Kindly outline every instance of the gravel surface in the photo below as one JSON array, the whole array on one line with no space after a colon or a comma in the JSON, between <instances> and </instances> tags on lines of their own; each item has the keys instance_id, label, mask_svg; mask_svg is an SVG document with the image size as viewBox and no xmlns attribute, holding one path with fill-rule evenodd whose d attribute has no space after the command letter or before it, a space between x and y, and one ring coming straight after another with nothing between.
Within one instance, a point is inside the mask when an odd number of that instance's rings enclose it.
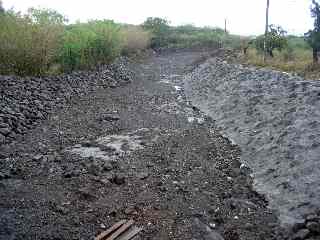
<instances>
[{"instance_id":1,"label":"gravel surface","mask_svg":"<svg viewBox=\"0 0 320 240\"><path fill-rule=\"evenodd\" d=\"M46 239L89 239L121 219L134 219L143 230L136 239L158 239L251 240L267 240L286 239L287 232L281 228L277 213L270 209L264 196L258 194L253 188L249 169L240 164L240 148L229 141L217 128L213 120L191 104L186 98L182 83L188 70L195 68L205 57L201 52L177 52L153 56L139 63L132 63L127 65L134 74L132 83L111 89L100 88L78 97L50 113L47 118L21 138L10 144L3 144L0 148L1 155L0 168L0 240L17 239L29 240ZM312 239L317 226L317 216L309 217L308 228L297 228L292 239Z\"/></svg>"},{"instance_id":2,"label":"gravel surface","mask_svg":"<svg viewBox=\"0 0 320 240\"><path fill-rule=\"evenodd\" d=\"M242 151L241 162L252 169L255 182L255 187L259 192L267 195L271 207L279 211L281 222L290 225L294 224L306 227L306 219L311 215L319 215L320 203L320 169L319 165L320 151L320 81L305 80L285 73L226 63L222 58L211 58L197 68L185 78L186 94L193 104L213 118L224 133L235 143L239 145ZM316 226L320 229L319 221Z\"/></svg>"}]
</instances>

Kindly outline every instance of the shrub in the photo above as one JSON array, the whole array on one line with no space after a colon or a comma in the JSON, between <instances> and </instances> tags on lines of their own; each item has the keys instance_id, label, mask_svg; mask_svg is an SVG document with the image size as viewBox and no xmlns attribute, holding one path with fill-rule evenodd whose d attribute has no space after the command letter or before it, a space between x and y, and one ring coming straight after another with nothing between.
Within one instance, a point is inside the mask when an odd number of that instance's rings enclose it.
<instances>
[{"instance_id":1,"label":"shrub","mask_svg":"<svg viewBox=\"0 0 320 240\"><path fill-rule=\"evenodd\" d=\"M122 30L123 40L124 38L124 43L122 51L123 54L128 55L126 54L138 53L146 49L150 46L151 40L151 33L150 33L146 31L142 29L144 28L137 26L123 26Z\"/></svg>"},{"instance_id":2,"label":"shrub","mask_svg":"<svg viewBox=\"0 0 320 240\"><path fill-rule=\"evenodd\" d=\"M270 25L269 27L270 31L267 35L267 37L264 35L259 36L255 41L255 45L256 49L260 52L263 52L266 46L266 52L270 55L268 56L273 57L273 51L276 50L280 51L287 47L288 41L287 43L287 39L285 36L286 32L279 26Z\"/></svg>"},{"instance_id":3,"label":"shrub","mask_svg":"<svg viewBox=\"0 0 320 240\"><path fill-rule=\"evenodd\" d=\"M87 23L80 23L70 26L67 28L63 37L63 45L60 54L60 61L64 71L71 71L75 69L82 69L91 68L96 65L105 64L110 62L116 58L121 52L123 42L121 37L120 26L109 20L105 20L101 21L91 21Z\"/></svg>"},{"instance_id":4,"label":"shrub","mask_svg":"<svg viewBox=\"0 0 320 240\"><path fill-rule=\"evenodd\" d=\"M157 18L155 18L149 17L143 24L142 26L145 30L150 31L153 35L151 41L151 47L154 48L159 48L167 45L167 36L169 33L170 28L169 26L169 22L165 19L155 17Z\"/></svg>"},{"instance_id":5,"label":"shrub","mask_svg":"<svg viewBox=\"0 0 320 240\"><path fill-rule=\"evenodd\" d=\"M0 43L1 41L0 50L0 71L5 74L12 73L20 75L40 75L46 72L53 61L55 61L59 47L59 40L63 31L63 26L64 18L55 11L46 9L29 9L28 14L24 15L10 11L0 15Z\"/></svg>"},{"instance_id":6,"label":"shrub","mask_svg":"<svg viewBox=\"0 0 320 240\"><path fill-rule=\"evenodd\" d=\"M221 47L222 43L228 36L222 29L218 28L208 28L210 27L201 28L195 27L191 25L182 25L184 26L171 27L170 32L167 36L168 47L189 48L200 47L217 48Z\"/></svg>"}]
</instances>

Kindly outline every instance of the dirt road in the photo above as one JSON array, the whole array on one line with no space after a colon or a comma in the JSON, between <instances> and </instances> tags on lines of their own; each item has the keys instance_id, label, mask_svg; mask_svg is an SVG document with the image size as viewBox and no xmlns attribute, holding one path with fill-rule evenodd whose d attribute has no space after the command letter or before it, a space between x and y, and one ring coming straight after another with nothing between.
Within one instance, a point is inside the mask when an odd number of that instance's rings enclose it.
<instances>
[{"instance_id":1,"label":"dirt road","mask_svg":"<svg viewBox=\"0 0 320 240\"><path fill-rule=\"evenodd\" d=\"M244 239L248 240L267 239L284 239L279 231L279 225L276 214L270 210L264 198L252 190L252 181L246 168L240 165L240 150L220 134L212 120L200 112L187 101L180 84L188 68L201 58L202 54L198 52L164 54L151 57L140 63L134 63L130 66L135 73L135 80L130 84L113 89L105 89L74 100L68 106L51 114L49 118L27 134L24 139L7 148L0 166L2 172L9 171L9 175L0 181L0 239L6 240L15 239L89 239L121 219L133 219L144 229L136 239L217 239L220 234L225 240Z\"/></svg>"}]
</instances>

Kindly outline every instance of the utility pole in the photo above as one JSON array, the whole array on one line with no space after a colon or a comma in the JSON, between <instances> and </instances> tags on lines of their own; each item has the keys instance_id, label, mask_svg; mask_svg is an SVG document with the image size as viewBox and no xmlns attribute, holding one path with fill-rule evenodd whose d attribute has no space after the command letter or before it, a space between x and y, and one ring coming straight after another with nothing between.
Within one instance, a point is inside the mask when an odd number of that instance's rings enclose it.
<instances>
[{"instance_id":1,"label":"utility pole","mask_svg":"<svg viewBox=\"0 0 320 240\"><path fill-rule=\"evenodd\" d=\"M227 33L227 18L225 18L225 33Z\"/></svg>"},{"instance_id":2,"label":"utility pole","mask_svg":"<svg viewBox=\"0 0 320 240\"><path fill-rule=\"evenodd\" d=\"M270 0L267 0L266 15L266 22L265 31L264 46L264 54L263 59L264 63L266 61L267 53L267 39L268 35L269 21L269 12Z\"/></svg>"}]
</instances>

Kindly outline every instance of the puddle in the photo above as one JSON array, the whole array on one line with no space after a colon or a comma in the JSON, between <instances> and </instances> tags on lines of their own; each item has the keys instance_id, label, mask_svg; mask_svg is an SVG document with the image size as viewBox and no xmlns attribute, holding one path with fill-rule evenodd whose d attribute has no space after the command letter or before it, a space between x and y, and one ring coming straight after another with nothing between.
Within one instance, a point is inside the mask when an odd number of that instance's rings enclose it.
<instances>
[{"instance_id":1,"label":"puddle","mask_svg":"<svg viewBox=\"0 0 320 240\"><path fill-rule=\"evenodd\" d=\"M107 153L103 151L98 147L78 147L80 148L75 148L69 151L71 152L71 153L79 155L84 158L87 158L92 157L101 159L105 160L109 160L110 158L107 154Z\"/></svg>"},{"instance_id":2,"label":"puddle","mask_svg":"<svg viewBox=\"0 0 320 240\"><path fill-rule=\"evenodd\" d=\"M134 136L126 135L112 135L110 136L102 137L97 140L98 143L102 145L110 148L115 150L116 152L120 153L138 150L143 148L142 144L141 136L133 135Z\"/></svg>"},{"instance_id":3,"label":"puddle","mask_svg":"<svg viewBox=\"0 0 320 240\"><path fill-rule=\"evenodd\" d=\"M158 82L161 82L159 83L171 84L169 80L162 80Z\"/></svg>"},{"instance_id":4,"label":"puddle","mask_svg":"<svg viewBox=\"0 0 320 240\"><path fill-rule=\"evenodd\" d=\"M175 87L174 85L175 90L177 91L181 91L182 89L182 87L176 85Z\"/></svg>"},{"instance_id":5,"label":"puddle","mask_svg":"<svg viewBox=\"0 0 320 240\"><path fill-rule=\"evenodd\" d=\"M159 129L155 129L154 128L152 132L150 129L143 128L135 131L124 134L114 135L110 135L98 138L98 139L92 142L92 146L86 146L76 145L66 151L71 153L76 154L84 158L92 157L107 160L114 156L139 150L143 149L148 143L152 144L158 140L159 136Z\"/></svg>"},{"instance_id":6,"label":"puddle","mask_svg":"<svg viewBox=\"0 0 320 240\"><path fill-rule=\"evenodd\" d=\"M188 117L188 121L189 123L196 122L199 124L201 124L205 122L205 119L203 118L192 117Z\"/></svg>"}]
</instances>

